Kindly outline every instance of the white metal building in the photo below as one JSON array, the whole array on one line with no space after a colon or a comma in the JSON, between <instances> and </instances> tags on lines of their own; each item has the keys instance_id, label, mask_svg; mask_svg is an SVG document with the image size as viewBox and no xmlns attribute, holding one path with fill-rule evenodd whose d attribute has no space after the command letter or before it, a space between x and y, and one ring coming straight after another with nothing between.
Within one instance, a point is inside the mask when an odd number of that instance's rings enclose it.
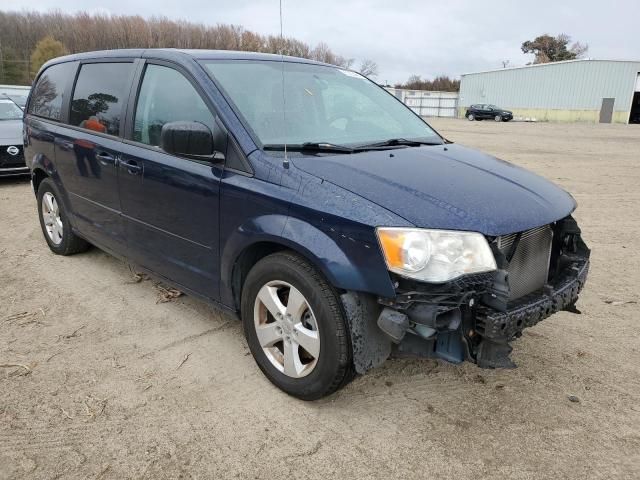
<instances>
[{"instance_id":1,"label":"white metal building","mask_svg":"<svg viewBox=\"0 0 640 480\"><path fill-rule=\"evenodd\" d=\"M514 116L534 118L540 121L580 121L610 123L640 123L640 61L618 61L585 59L509 68L462 75L459 102L459 111L463 116L465 108L474 104L494 104L514 112Z\"/></svg>"},{"instance_id":2,"label":"white metal building","mask_svg":"<svg viewBox=\"0 0 640 480\"><path fill-rule=\"evenodd\" d=\"M458 92L448 92L417 90L413 90L384 87L391 93L412 109L416 113L421 116L428 117L455 117L457 113Z\"/></svg>"}]
</instances>

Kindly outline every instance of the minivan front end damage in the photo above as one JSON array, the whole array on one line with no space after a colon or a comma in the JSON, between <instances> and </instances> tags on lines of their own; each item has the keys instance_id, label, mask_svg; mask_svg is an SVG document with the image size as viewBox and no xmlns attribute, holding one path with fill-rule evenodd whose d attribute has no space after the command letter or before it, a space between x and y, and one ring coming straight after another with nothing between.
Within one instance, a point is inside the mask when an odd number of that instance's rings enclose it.
<instances>
[{"instance_id":1,"label":"minivan front end damage","mask_svg":"<svg viewBox=\"0 0 640 480\"><path fill-rule=\"evenodd\" d=\"M349 292L342 297L351 329L354 360L356 371L361 373L383 362L391 354L440 358L455 363L470 361L482 368L513 368L516 364L508 357L512 349L509 343L522 335L522 331L561 310L579 313L575 306L588 274L590 251L582 240L580 231L573 217L569 217L545 226L501 237L487 237L498 267L495 271L464 276L448 282L437 284L416 281L393 275L397 295L393 298L375 298Z\"/></svg>"}]
</instances>

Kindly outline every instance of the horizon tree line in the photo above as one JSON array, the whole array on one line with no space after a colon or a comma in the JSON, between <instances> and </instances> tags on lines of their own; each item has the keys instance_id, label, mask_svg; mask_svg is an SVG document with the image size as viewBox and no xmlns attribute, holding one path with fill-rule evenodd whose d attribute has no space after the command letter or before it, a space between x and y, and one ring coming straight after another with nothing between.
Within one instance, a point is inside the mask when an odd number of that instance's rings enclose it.
<instances>
[{"instance_id":1,"label":"horizon tree line","mask_svg":"<svg viewBox=\"0 0 640 480\"><path fill-rule=\"evenodd\" d=\"M161 16L154 16L147 19L139 15L114 15L81 13L69 14L57 11L43 13L34 11L12 12L0 11L0 83L30 83L47 56L55 53L62 54L98 50L129 48L169 48L235 50L277 53L311 59L347 68L354 68L355 60L335 53L326 43L321 42L314 46L290 37L281 38L277 35L260 35L241 26L218 23L213 25L171 19ZM378 72L377 64L373 60L365 59L361 62L359 70L367 76L376 76ZM37 53L38 43L45 41Z\"/></svg>"}]
</instances>

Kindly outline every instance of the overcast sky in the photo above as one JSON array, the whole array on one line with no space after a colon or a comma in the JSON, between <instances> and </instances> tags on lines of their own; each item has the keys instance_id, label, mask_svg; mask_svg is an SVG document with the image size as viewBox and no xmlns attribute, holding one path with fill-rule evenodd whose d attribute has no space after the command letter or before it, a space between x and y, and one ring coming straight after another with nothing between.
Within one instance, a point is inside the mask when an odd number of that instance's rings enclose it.
<instances>
[{"instance_id":1,"label":"overcast sky","mask_svg":"<svg viewBox=\"0 0 640 480\"><path fill-rule=\"evenodd\" d=\"M640 36L637 29L640 16L640 0L541 0L526 2L507 0L403 0L398 1L362 0L283 0L284 33L314 45L323 40L338 54L355 59L371 58L379 64L378 81L392 83L405 80L413 73L429 78L441 74L457 76L463 73L501 67L501 61L509 59L511 66L527 64L532 59L520 51L521 42L543 33L568 33L575 40L589 44L589 56L595 58L640 60ZM210 24L223 23L237 24L258 32L279 34L278 0L132 0L95 1L91 0L2 0L2 9L15 10L30 9L42 11L58 9L64 12L86 11L117 14L164 15L173 19L183 19Z\"/></svg>"}]
</instances>

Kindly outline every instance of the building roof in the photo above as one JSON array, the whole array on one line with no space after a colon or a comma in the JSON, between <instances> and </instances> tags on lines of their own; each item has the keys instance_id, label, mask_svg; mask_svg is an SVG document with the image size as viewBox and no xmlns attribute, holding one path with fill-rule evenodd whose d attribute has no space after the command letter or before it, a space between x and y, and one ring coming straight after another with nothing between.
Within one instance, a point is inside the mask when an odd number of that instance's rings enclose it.
<instances>
[{"instance_id":1,"label":"building roof","mask_svg":"<svg viewBox=\"0 0 640 480\"><path fill-rule=\"evenodd\" d=\"M498 68L476 72L470 72L462 74L461 76L480 74L521 69L536 68L541 67L556 66L564 64L572 63L585 62L606 62L639 63L640 65L640 60L617 60L595 59L590 59L578 59L554 62L535 64L502 68Z\"/></svg>"}]
</instances>

